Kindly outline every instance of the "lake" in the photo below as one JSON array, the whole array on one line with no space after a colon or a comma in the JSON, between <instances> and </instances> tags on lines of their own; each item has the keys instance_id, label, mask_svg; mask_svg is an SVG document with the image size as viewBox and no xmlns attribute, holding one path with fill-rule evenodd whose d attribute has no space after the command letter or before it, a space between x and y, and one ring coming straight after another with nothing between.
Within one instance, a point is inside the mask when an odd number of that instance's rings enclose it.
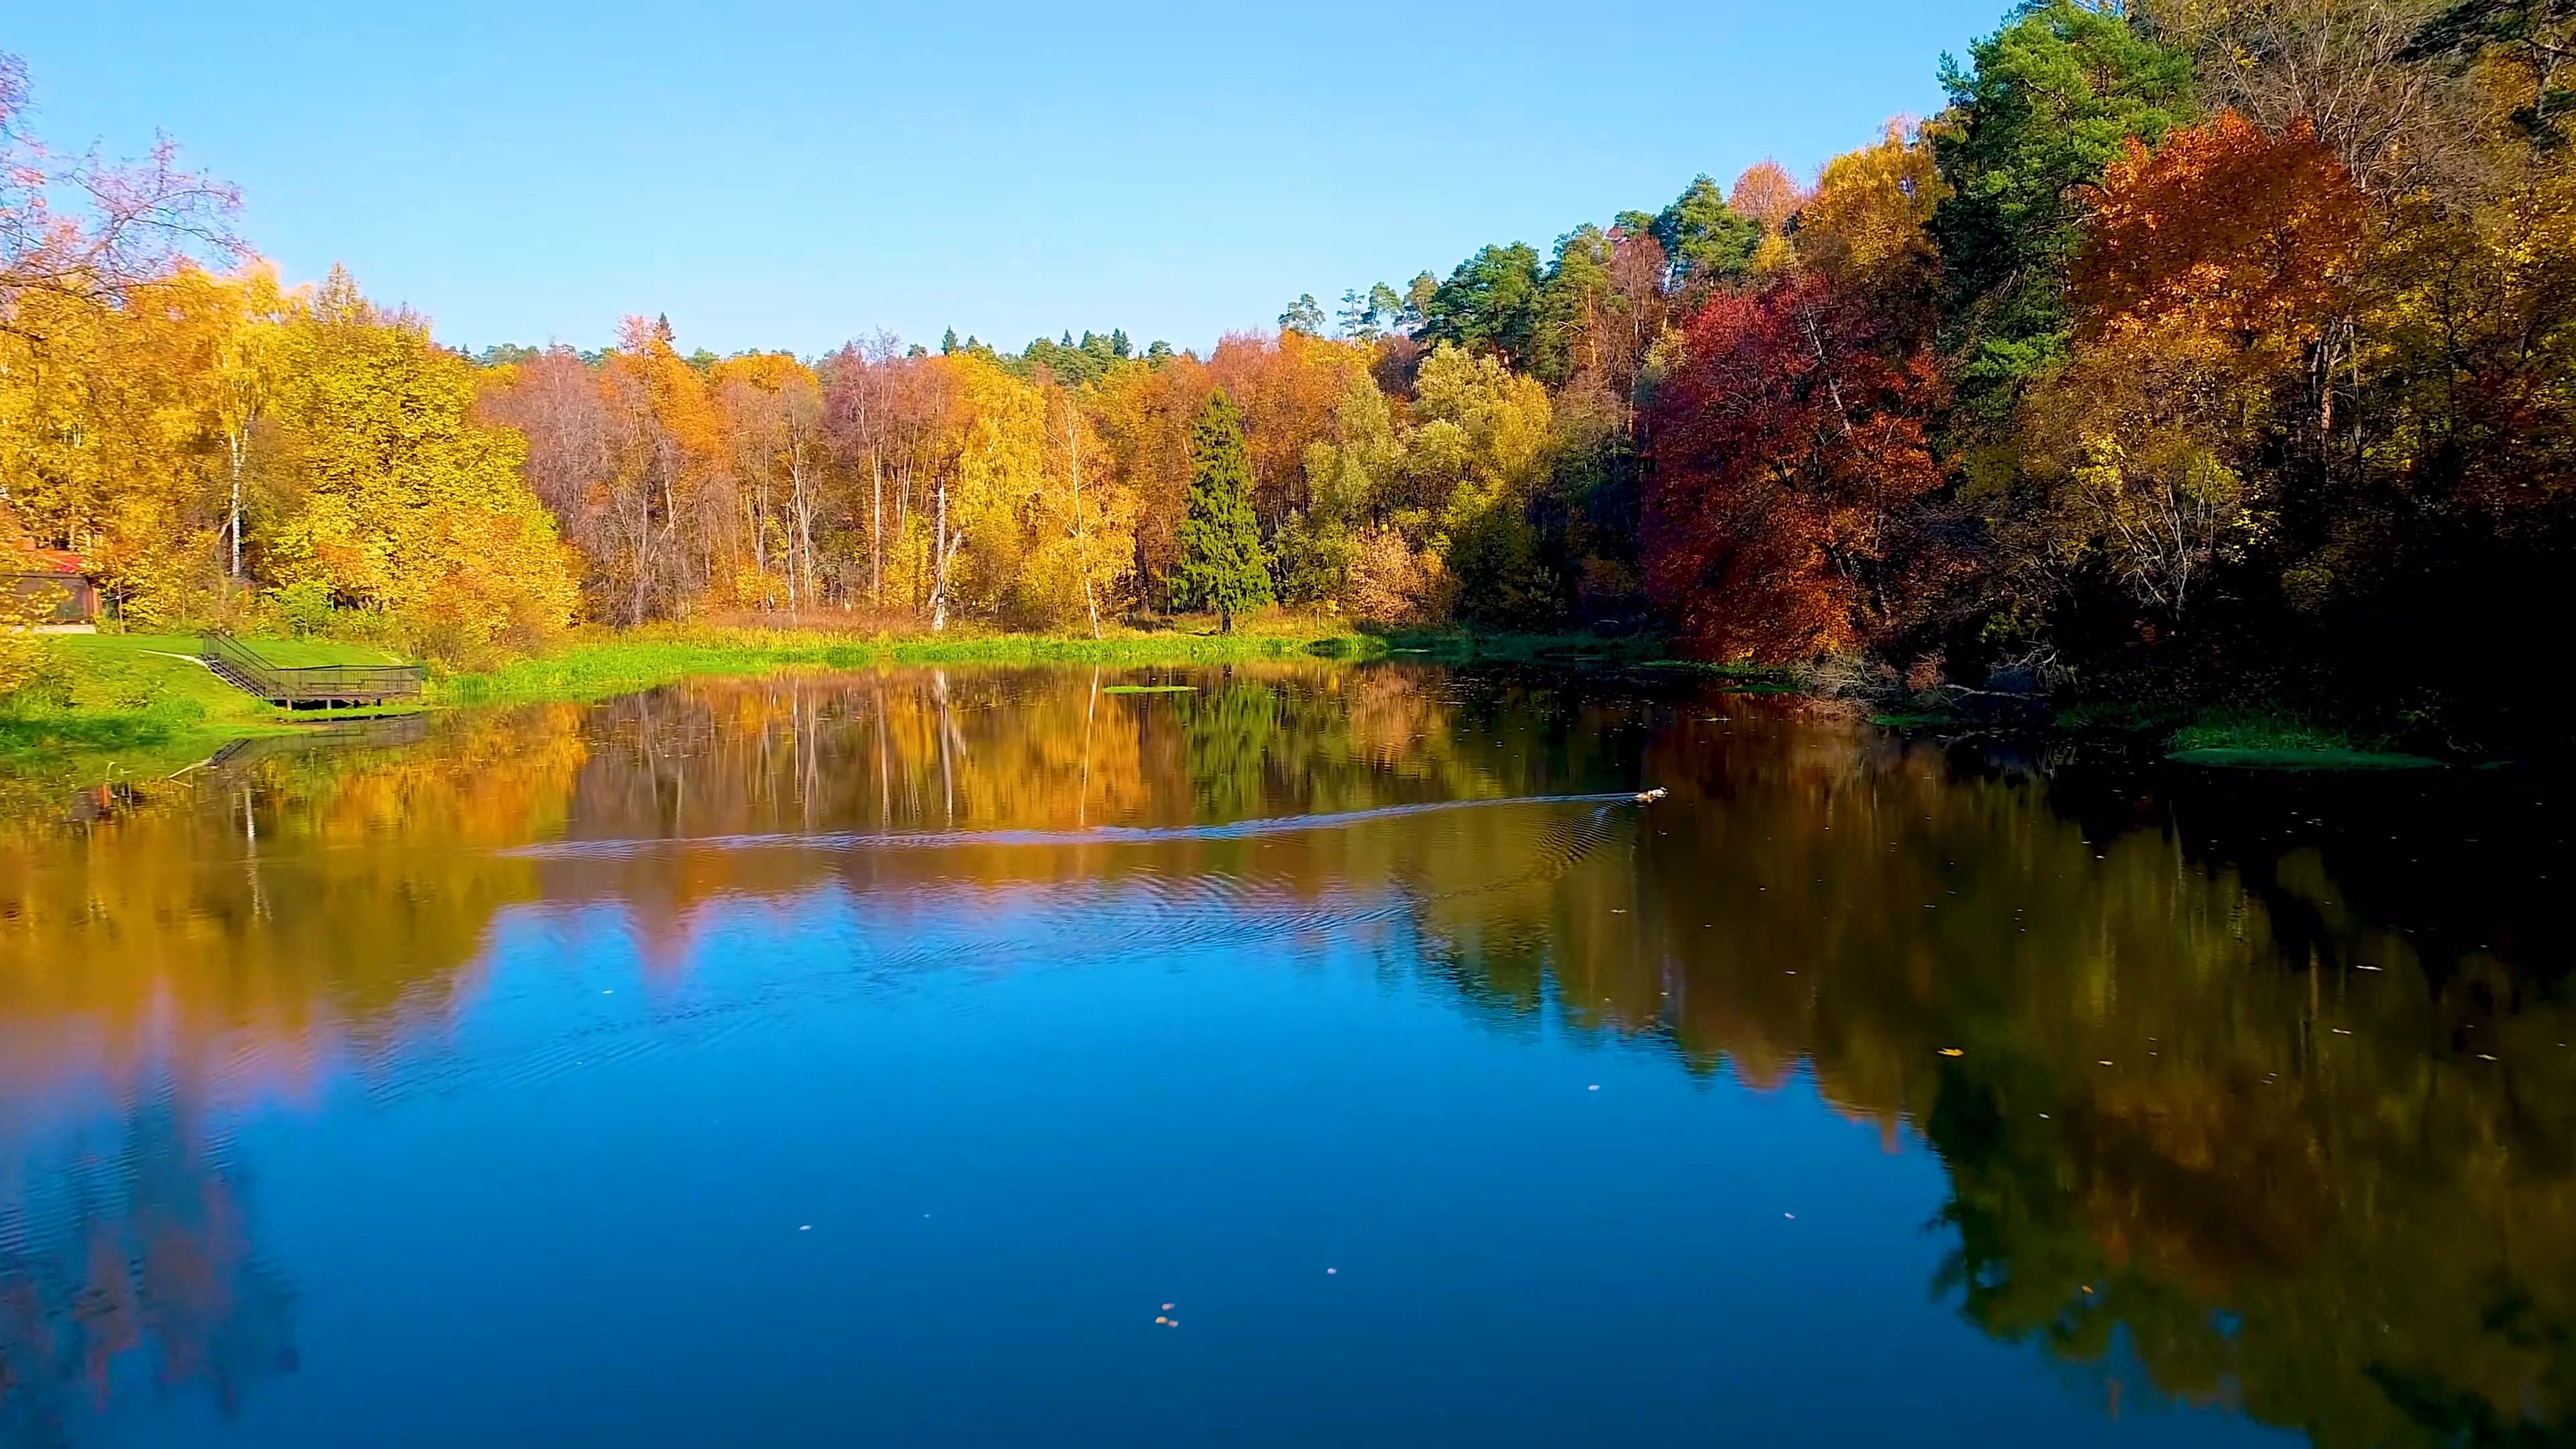
<instances>
[{"instance_id":1,"label":"lake","mask_svg":"<svg viewBox=\"0 0 2576 1449\"><path fill-rule=\"evenodd\" d=\"M612 703L496 709L247 748L188 774L39 799L0 838L0 1445L617 1445L2532 1444L2576 1435L2576 1049L2565 815L2545 777L2517 770L2332 777L2202 772L2104 749L2001 738L1922 741L1692 681L1288 663L1184 670L944 669L702 681Z\"/></svg>"}]
</instances>

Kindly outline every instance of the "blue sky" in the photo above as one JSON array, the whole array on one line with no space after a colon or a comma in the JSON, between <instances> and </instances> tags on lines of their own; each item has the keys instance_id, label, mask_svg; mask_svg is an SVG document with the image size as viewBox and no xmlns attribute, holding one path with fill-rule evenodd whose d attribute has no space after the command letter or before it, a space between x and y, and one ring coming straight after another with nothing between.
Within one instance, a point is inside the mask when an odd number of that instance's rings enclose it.
<instances>
[{"instance_id":1,"label":"blue sky","mask_svg":"<svg viewBox=\"0 0 2576 1449\"><path fill-rule=\"evenodd\" d=\"M1716 3L1183 6L940 3L908 6L450 1L437 6L132 3L14 7L0 42L30 64L40 136L132 153L165 129L195 164L243 187L247 236L294 280L346 262L372 296L430 313L444 341L604 343L624 313L667 313L684 348L786 347L809 355L880 327L932 341L946 325L1012 347L1037 334L1112 328L1202 349L1224 331L1268 324L1291 298L1447 269L1486 241L1547 242L1579 222L1663 204L1699 171L1725 180L1767 155L1800 172L1870 138L1885 116L1935 109L1937 57L1995 28L2007 0L1848 0L1843 4Z\"/></svg>"}]
</instances>

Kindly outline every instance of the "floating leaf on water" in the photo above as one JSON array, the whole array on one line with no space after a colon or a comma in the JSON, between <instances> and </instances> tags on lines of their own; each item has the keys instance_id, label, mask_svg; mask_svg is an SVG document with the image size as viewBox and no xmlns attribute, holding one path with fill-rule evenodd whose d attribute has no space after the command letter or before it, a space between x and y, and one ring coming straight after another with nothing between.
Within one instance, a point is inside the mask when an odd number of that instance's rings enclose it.
<instances>
[{"instance_id":1,"label":"floating leaf on water","mask_svg":"<svg viewBox=\"0 0 2576 1449\"><path fill-rule=\"evenodd\" d=\"M1953 1047L1939 1049L1939 1054L1945 1057L1957 1058L1965 1056L1964 1049Z\"/></svg>"}]
</instances>

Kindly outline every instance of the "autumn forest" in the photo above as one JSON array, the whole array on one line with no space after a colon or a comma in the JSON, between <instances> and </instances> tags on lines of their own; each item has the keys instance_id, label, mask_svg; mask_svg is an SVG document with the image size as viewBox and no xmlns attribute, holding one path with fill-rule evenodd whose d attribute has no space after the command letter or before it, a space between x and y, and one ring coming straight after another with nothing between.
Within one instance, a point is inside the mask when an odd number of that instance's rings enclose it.
<instances>
[{"instance_id":1,"label":"autumn forest","mask_svg":"<svg viewBox=\"0 0 2576 1449\"><path fill-rule=\"evenodd\" d=\"M2459 747L2511 746L2550 732L2527 703L2526 621L2547 617L2576 522L2576 0L2030 0L1939 72L1948 103L1802 175L1767 162L1726 184L1702 175L1659 210L1577 219L1549 245L1491 244L1447 270L1306 296L1204 354L1087 330L1005 351L978 338L864 336L822 357L692 351L645 299L609 349L439 346L425 318L373 304L348 274L290 287L232 229L236 197L163 153L126 165L50 152L25 126L30 77L0 57L0 503L32 543L80 553L126 620L346 633L453 660L527 646L577 623L841 621L872 629L1096 631L1145 615L1302 610L1373 626L1659 633L1713 661L1839 661L1888 687L2266 700L2366 717Z\"/></svg>"},{"instance_id":2,"label":"autumn forest","mask_svg":"<svg viewBox=\"0 0 2576 1449\"><path fill-rule=\"evenodd\" d=\"M2576 0L1996 0L1968 18L1901 0L1874 11L1682 5L1619 17L1662 45L1559 58L1522 13L1367 15L1373 47L1315 62L1351 16L807 6L755 26L721 7L454 7L285 31L228 14L53 18L0 35L0 1444L931 1443L1885 1442L2520 1446L2576 1443L2576 943L2552 626L2576 549ZM293 174L295 207L259 212L196 151L68 149L39 102L124 119L141 84L250 175ZM421 42L377 110L315 86L263 111L215 31L287 76ZM1302 65L1228 129L1133 76L1219 87L1255 42ZM1788 117L1776 161L1712 116ZM1388 146L1438 85L1476 98ZM1457 46L1402 75L1384 57L1434 32ZM1062 125L1061 77L1115 125ZM557 169L484 161L539 137ZM431 277L451 316L390 304Z\"/></svg>"}]
</instances>

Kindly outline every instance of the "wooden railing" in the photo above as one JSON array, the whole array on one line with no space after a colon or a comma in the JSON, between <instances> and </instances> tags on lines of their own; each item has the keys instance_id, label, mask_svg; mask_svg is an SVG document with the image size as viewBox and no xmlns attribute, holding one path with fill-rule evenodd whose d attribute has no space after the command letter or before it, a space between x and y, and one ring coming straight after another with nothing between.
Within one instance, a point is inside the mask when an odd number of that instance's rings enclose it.
<instances>
[{"instance_id":1,"label":"wooden railing","mask_svg":"<svg viewBox=\"0 0 2576 1449\"><path fill-rule=\"evenodd\" d=\"M417 699L422 692L426 672L417 665L337 665L290 667L274 664L242 641L222 632L203 636L201 659L214 674L239 688L272 703L290 708L379 706L392 701Z\"/></svg>"}]
</instances>

